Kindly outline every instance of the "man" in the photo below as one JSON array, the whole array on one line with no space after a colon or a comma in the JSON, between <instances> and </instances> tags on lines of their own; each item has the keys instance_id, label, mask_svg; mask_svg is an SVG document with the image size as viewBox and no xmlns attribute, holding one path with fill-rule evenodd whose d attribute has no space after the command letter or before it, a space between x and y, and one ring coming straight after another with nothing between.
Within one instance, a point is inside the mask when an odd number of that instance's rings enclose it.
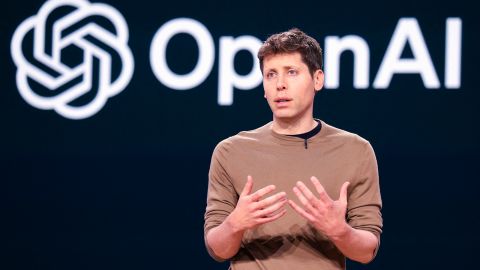
<instances>
[{"instance_id":1,"label":"man","mask_svg":"<svg viewBox=\"0 0 480 270\"><path fill-rule=\"evenodd\" d=\"M264 95L273 113L273 121L255 130L240 133L219 143L213 153L209 175L209 182L205 220L205 244L211 256L220 261L230 259L232 269L345 269L345 257L363 263L368 263L374 258L379 246L382 229L381 200L376 159L373 150L368 141L356 135L333 127L313 117L313 106L315 94L323 88L322 53L318 42L298 29L270 36L260 49L258 55L263 76Z\"/></svg>"}]
</instances>

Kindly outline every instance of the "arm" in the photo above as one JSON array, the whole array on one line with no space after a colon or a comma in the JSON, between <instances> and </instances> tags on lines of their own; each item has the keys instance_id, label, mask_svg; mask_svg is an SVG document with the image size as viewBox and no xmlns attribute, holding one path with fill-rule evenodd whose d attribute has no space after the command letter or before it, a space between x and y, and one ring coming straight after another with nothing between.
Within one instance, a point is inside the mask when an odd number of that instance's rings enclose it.
<instances>
[{"instance_id":1,"label":"arm","mask_svg":"<svg viewBox=\"0 0 480 270\"><path fill-rule=\"evenodd\" d=\"M260 198L276 189L275 186L271 185L263 188L251 194L253 183L252 177L248 176L247 181L241 193L237 204L235 208L225 219L220 225L209 230L206 236L206 242L217 258L225 260L231 258L237 253L240 247L244 232L247 230L278 219L286 213L286 209L283 208L286 202L286 192L280 192L264 199Z\"/></svg>"},{"instance_id":2,"label":"arm","mask_svg":"<svg viewBox=\"0 0 480 270\"><path fill-rule=\"evenodd\" d=\"M347 188L350 183L346 182L342 185L339 199L335 201L330 198L316 177L312 177L311 180L315 187L318 193L318 198L308 189L304 183L300 182L292 189L300 201L304 208L301 207L291 200L288 201L291 207L310 222L315 228L327 236L345 256L352 260L363 263L367 263L373 259L377 247L378 241L375 235L368 231L352 228L345 220L347 205Z\"/></svg>"},{"instance_id":3,"label":"arm","mask_svg":"<svg viewBox=\"0 0 480 270\"><path fill-rule=\"evenodd\" d=\"M207 233L206 238L207 243L217 257L222 260L225 260L234 256L238 251L240 247L244 232L235 228L234 222L232 222L230 216L225 219L225 221L218 226L213 228Z\"/></svg>"},{"instance_id":4,"label":"arm","mask_svg":"<svg viewBox=\"0 0 480 270\"><path fill-rule=\"evenodd\" d=\"M373 260L374 256L375 250L378 244L378 240L376 236L372 233L368 231L359 229L352 228L349 224L345 222L343 228L338 235L330 236L330 238L340 251L347 257L351 259L365 264Z\"/></svg>"}]
</instances>

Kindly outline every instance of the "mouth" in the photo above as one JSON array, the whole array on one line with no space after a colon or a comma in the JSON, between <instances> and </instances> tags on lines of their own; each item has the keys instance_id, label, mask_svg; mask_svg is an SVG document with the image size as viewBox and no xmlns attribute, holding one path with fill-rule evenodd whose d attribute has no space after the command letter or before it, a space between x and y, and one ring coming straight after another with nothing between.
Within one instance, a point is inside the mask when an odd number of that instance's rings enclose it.
<instances>
[{"instance_id":1,"label":"mouth","mask_svg":"<svg viewBox=\"0 0 480 270\"><path fill-rule=\"evenodd\" d=\"M275 97L274 102L278 104L283 104L288 102L292 100L291 98L276 98Z\"/></svg>"}]
</instances>

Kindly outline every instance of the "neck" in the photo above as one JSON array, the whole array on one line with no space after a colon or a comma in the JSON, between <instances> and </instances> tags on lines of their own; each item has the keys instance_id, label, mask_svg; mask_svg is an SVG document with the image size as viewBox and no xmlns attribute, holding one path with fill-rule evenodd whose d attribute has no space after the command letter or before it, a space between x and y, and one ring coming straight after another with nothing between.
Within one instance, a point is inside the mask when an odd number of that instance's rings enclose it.
<instances>
[{"instance_id":1,"label":"neck","mask_svg":"<svg viewBox=\"0 0 480 270\"><path fill-rule=\"evenodd\" d=\"M310 131L316 127L317 123L313 118L314 117L310 117L306 119L297 120L279 119L274 118L272 127L273 131L280 134L289 135L293 135L305 133Z\"/></svg>"}]
</instances>

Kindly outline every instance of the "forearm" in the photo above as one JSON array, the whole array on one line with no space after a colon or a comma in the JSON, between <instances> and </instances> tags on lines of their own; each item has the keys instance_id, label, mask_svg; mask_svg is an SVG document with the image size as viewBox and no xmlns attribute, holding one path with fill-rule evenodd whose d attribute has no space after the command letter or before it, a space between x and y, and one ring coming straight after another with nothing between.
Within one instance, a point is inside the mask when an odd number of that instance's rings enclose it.
<instances>
[{"instance_id":1,"label":"forearm","mask_svg":"<svg viewBox=\"0 0 480 270\"><path fill-rule=\"evenodd\" d=\"M236 255L240 248L244 232L255 227L275 220L283 216L287 212L283 208L286 202L286 192L279 192L266 198L261 198L274 190L276 186L270 185L262 188L251 194L253 186L253 180L251 176L247 176L247 181L240 195L235 208L220 225L207 232L206 239L206 243L216 257L226 260Z\"/></svg>"},{"instance_id":2,"label":"forearm","mask_svg":"<svg viewBox=\"0 0 480 270\"><path fill-rule=\"evenodd\" d=\"M207 234L207 243L216 256L220 258L225 260L230 258L234 256L238 251L240 247L244 232L236 228L231 221L231 216L228 216L220 225L216 227L211 229Z\"/></svg>"},{"instance_id":3,"label":"forearm","mask_svg":"<svg viewBox=\"0 0 480 270\"><path fill-rule=\"evenodd\" d=\"M378 244L378 240L376 236L372 233L368 231L352 228L349 224L345 223L343 231L338 235L329 237L330 239L343 254L350 259L364 264L370 262L373 258L375 249L376 249Z\"/></svg>"}]
</instances>

